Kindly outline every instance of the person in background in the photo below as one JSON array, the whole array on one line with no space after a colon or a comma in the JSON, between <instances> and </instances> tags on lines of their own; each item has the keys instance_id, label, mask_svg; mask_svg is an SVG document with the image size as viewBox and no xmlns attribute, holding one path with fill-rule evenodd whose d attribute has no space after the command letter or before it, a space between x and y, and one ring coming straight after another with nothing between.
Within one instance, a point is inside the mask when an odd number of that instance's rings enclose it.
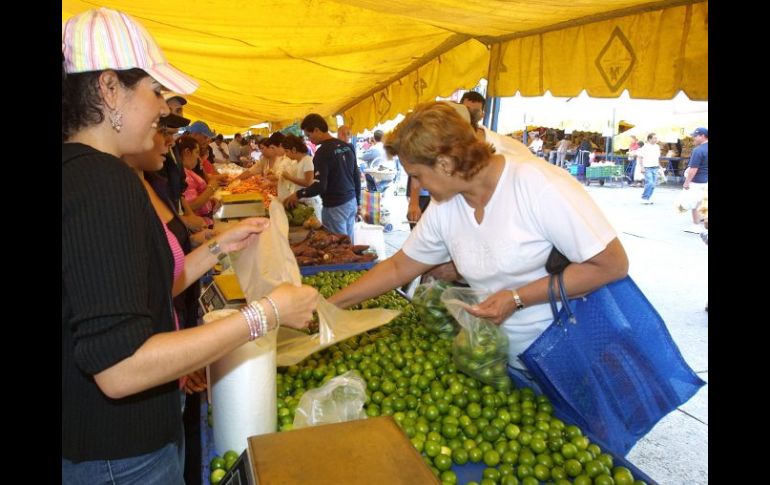
<instances>
[{"instance_id":1,"label":"person in background","mask_svg":"<svg viewBox=\"0 0 770 485\"><path fill-rule=\"evenodd\" d=\"M347 235L354 241L353 228L356 216L360 212L361 176L357 165L355 153L351 145L329 135L327 122L318 114L312 113L303 118L301 128L306 136L314 143L319 145L313 159L316 181L311 187L301 189L288 196L284 202L287 207L293 207L299 199L320 196L323 204L322 219L325 227L334 233Z\"/></svg>"},{"instance_id":2,"label":"person in background","mask_svg":"<svg viewBox=\"0 0 770 485\"><path fill-rule=\"evenodd\" d=\"M213 163L226 163L230 160L227 154L227 151L223 151L222 146L220 146L224 144L224 139L222 134L217 134L215 138L211 142L209 145L211 149L213 158Z\"/></svg>"},{"instance_id":3,"label":"person in background","mask_svg":"<svg viewBox=\"0 0 770 485\"><path fill-rule=\"evenodd\" d=\"M699 204L698 211L703 221L704 229L700 234L702 240L708 247L708 186L705 186L703 193L703 198ZM708 304L706 302L705 311L708 312Z\"/></svg>"},{"instance_id":4,"label":"person in background","mask_svg":"<svg viewBox=\"0 0 770 485\"><path fill-rule=\"evenodd\" d=\"M392 165L392 163L388 163L387 157L384 150L382 140L384 133L380 130L376 130L373 132L374 144L361 155L361 160L365 161L367 168L377 168L382 165Z\"/></svg>"},{"instance_id":5,"label":"person in background","mask_svg":"<svg viewBox=\"0 0 770 485\"><path fill-rule=\"evenodd\" d=\"M630 136L631 141L629 145L628 152L629 167L626 172L632 174L628 184L637 185L637 180L636 174L641 175L641 170L637 163L636 159L638 150L641 146L638 139L634 134ZM643 177L639 177L640 179Z\"/></svg>"},{"instance_id":6,"label":"person in background","mask_svg":"<svg viewBox=\"0 0 770 485\"><path fill-rule=\"evenodd\" d=\"M178 94L171 92L164 93L164 97L169 107L171 113L178 116L183 117L183 107L187 104L187 100L182 96Z\"/></svg>"},{"instance_id":7,"label":"person in background","mask_svg":"<svg viewBox=\"0 0 770 485\"><path fill-rule=\"evenodd\" d=\"M352 147L352 133L350 128L346 125L341 125L338 129L337 134L337 138L342 141L351 145Z\"/></svg>"},{"instance_id":8,"label":"person in background","mask_svg":"<svg viewBox=\"0 0 770 485\"><path fill-rule=\"evenodd\" d=\"M260 218L247 219L185 256L174 237L160 220L139 177L120 157L151 150L160 118L170 113L161 91L165 88L188 95L198 87L195 81L169 64L151 35L128 14L101 7L75 15L62 24L62 359L61 371L62 407L62 484L102 483L183 484L181 398L182 378L274 328L280 323L297 328L306 327L317 301L317 292L309 287L279 286L259 302L251 302L245 310L201 327L177 330L171 298L211 269L221 255L242 249L256 240L270 222Z\"/></svg>"},{"instance_id":9,"label":"person in background","mask_svg":"<svg viewBox=\"0 0 770 485\"><path fill-rule=\"evenodd\" d=\"M311 186L315 180L315 171L312 158L309 154L309 150L306 145L303 139L297 136L289 134L285 138L281 143L287 157L295 162L294 165L285 170L281 174L281 180L279 181L278 194L279 199L282 200L287 196L300 188L306 188ZM317 195L310 198L305 198L298 200L306 205L313 208L317 219L321 222L322 214L321 197Z\"/></svg>"},{"instance_id":10,"label":"person in background","mask_svg":"<svg viewBox=\"0 0 770 485\"><path fill-rule=\"evenodd\" d=\"M565 161L567 152L569 148L570 144L569 135L564 135L560 140L557 146L556 152L557 154L556 161L555 165L565 169L566 163Z\"/></svg>"},{"instance_id":11,"label":"person in background","mask_svg":"<svg viewBox=\"0 0 770 485\"><path fill-rule=\"evenodd\" d=\"M191 124L186 130L187 135L195 139L200 145L199 157L193 170L197 175L204 179L207 183L211 183L220 185L225 185L228 177L224 174L219 174L212 164L213 156L213 151L209 144L215 135L206 123L200 120Z\"/></svg>"},{"instance_id":12,"label":"person in background","mask_svg":"<svg viewBox=\"0 0 770 485\"><path fill-rule=\"evenodd\" d=\"M485 99L481 94L475 91L466 91L462 96L460 102L463 105L468 109L471 120L475 120L474 128L478 129L480 124L484 117Z\"/></svg>"},{"instance_id":13,"label":"person in background","mask_svg":"<svg viewBox=\"0 0 770 485\"><path fill-rule=\"evenodd\" d=\"M540 157L543 153L543 141L540 137L539 133L533 131L532 136L532 140L528 147L532 153Z\"/></svg>"},{"instance_id":14,"label":"person in background","mask_svg":"<svg viewBox=\"0 0 770 485\"><path fill-rule=\"evenodd\" d=\"M489 293L489 297L469 310L472 314L502 326L509 339L509 365L525 379L531 380L518 356L551 324L553 318L547 295L548 276L544 265L554 246L572 262L563 273L568 295L583 294L626 276L629 262L615 231L585 189L566 172L529 154L521 158L508 153L492 154L488 143L478 140L471 126L445 102L419 104L385 139L385 148L391 156L398 155L405 170L428 190L437 203L431 203L400 251L377 265L356 281L331 297L329 301L344 308L403 285L441 264L453 260L459 273L472 288Z\"/></svg>"},{"instance_id":15,"label":"person in background","mask_svg":"<svg viewBox=\"0 0 770 485\"><path fill-rule=\"evenodd\" d=\"M692 226L684 231L699 234L702 230L700 226L701 220L701 215L698 210L701 201L708 186L708 132L707 128L700 127L693 131L692 136L697 146L692 153L689 162L688 167L685 171L685 179L682 188L690 193L688 199L693 201L692 206Z\"/></svg>"},{"instance_id":16,"label":"person in background","mask_svg":"<svg viewBox=\"0 0 770 485\"><path fill-rule=\"evenodd\" d=\"M643 173L645 182L644 189L641 199L642 205L648 205L652 204L651 197L655 188L660 166L660 148L657 137L655 133L651 133L647 136L645 145L637 151L637 162L641 167L641 172Z\"/></svg>"},{"instance_id":17,"label":"person in background","mask_svg":"<svg viewBox=\"0 0 770 485\"><path fill-rule=\"evenodd\" d=\"M174 142L173 135L178 128L189 124L189 120L172 114L160 119L157 131L153 138L154 144L152 149L136 155L126 155L121 158L136 172L143 184L157 215L177 241L185 255L215 236L215 231L208 229L191 234L181 219L176 213L170 200L163 196L165 180L156 173L164 161L164 156ZM199 393L205 390L207 386L204 368L194 372L189 374L183 379L182 400L184 404L183 416L185 435L182 443L200 443L200 408ZM175 316L180 328L192 328L198 325L200 286L199 282L194 282L173 299ZM185 482L192 483L200 476L201 455L199 446L183 446Z\"/></svg>"},{"instance_id":18,"label":"person in background","mask_svg":"<svg viewBox=\"0 0 770 485\"><path fill-rule=\"evenodd\" d=\"M206 227L211 228L213 225L213 214L217 209L217 201L212 197L219 187L218 181L213 180L208 184L194 169L200 157L200 144L191 136L187 135L183 135L176 142L178 152L185 168L186 184L186 189L183 196L196 215L200 216L204 219Z\"/></svg>"},{"instance_id":19,"label":"person in background","mask_svg":"<svg viewBox=\"0 0 770 485\"><path fill-rule=\"evenodd\" d=\"M228 154L230 162L238 164L240 162L241 144L241 140L242 136L241 133L235 133L233 140L229 142L228 149Z\"/></svg>"}]
</instances>

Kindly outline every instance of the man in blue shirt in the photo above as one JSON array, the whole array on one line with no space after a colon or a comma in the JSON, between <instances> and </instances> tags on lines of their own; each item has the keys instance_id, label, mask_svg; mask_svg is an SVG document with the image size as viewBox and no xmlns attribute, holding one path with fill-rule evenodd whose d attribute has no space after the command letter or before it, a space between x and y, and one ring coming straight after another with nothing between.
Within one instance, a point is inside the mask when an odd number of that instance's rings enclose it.
<instances>
[{"instance_id":1,"label":"man in blue shirt","mask_svg":"<svg viewBox=\"0 0 770 485\"><path fill-rule=\"evenodd\" d=\"M353 241L353 226L360 206L361 178L354 151L351 145L331 136L328 132L328 124L319 114L311 113L304 118L300 127L311 142L318 146L313 159L316 182L309 187L301 189L287 197L284 203L287 207L293 207L299 198L308 198L320 195L323 203L322 216L322 223L330 232L348 235Z\"/></svg>"},{"instance_id":2,"label":"man in blue shirt","mask_svg":"<svg viewBox=\"0 0 770 485\"><path fill-rule=\"evenodd\" d=\"M697 147L692 152L689 162L688 167L685 172L685 179L683 185L683 189L690 192L688 199L691 201L693 226L684 230L687 232L699 233L703 230L700 226L701 218L698 208L703 197L708 184L708 132L707 128L700 127L693 131L692 136Z\"/></svg>"}]
</instances>

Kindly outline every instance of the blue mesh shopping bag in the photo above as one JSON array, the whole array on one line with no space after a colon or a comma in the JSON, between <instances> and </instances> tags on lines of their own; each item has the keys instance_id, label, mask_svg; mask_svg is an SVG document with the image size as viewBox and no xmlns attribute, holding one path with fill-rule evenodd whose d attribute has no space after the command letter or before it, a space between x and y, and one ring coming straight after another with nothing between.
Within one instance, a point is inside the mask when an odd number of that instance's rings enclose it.
<instances>
[{"instance_id":1,"label":"blue mesh shopping bag","mask_svg":"<svg viewBox=\"0 0 770 485\"><path fill-rule=\"evenodd\" d=\"M553 323L519 356L553 404L571 421L594 435L615 453L623 455L664 416L690 399L704 383L685 362L660 316L630 277L611 283L583 297L573 299L558 312L552 290L554 279L558 279L562 302L567 300L561 273L557 277L552 275L549 284L549 297L555 317Z\"/></svg>"}]
</instances>

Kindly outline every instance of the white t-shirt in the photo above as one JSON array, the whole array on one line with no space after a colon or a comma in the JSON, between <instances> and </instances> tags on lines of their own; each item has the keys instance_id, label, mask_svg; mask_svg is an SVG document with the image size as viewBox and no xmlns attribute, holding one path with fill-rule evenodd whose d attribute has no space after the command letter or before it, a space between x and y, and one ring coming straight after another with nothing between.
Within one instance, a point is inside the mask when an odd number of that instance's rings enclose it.
<instances>
[{"instance_id":1,"label":"white t-shirt","mask_svg":"<svg viewBox=\"0 0 770 485\"><path fill-rule=\"evenodd\" d=\"M485 140L495 148L496 153L513 155L515 157L526 157L533 156L533 153L520 141L509 136L504 136L482 125L485 135ZM541 162L542 162L542 159L535 159Z\"/></svg>"},{"instance_id":2,"label":"white t-shirt","mask_svg":"<svg viewBox=\"0 0 770 485\"><path fill-rule=\"evenodd\" d=\"M649 167L658 167L660 158L660 146L656 144L650 143L644 143L646 144L637 151L637 157L642 157L642 166L646 168Z\"/></svg>"},{"instance_id":3,"label":"white t-shirt","mask_svg":"<svg viewBox=\"0 0 770 485\"><path fill-rule=\"evenodd\" d=\"M537 152L542 150L543 144L543 140L539 138L535 138L530 144L529 147L533 152Z\"/></svg>"},{"instance_id":4,"label":"white t-shirt","mask_svg":"<svg viewBox=\"0 0 770 485\"><path fill-rule=\"evenodd\" d=\"M293 176L297 175L296 170L299 163L284 155L276 160L275 164L270 171L278 177L277 188L277 195L280 200L284 200L289 195L296 191L296 184L288 180L280 177L283 172L287 172Z\"/></svg>"},{"instance_id":5,"label":"white t-shirt","mask_svg":"<svg viewBox=\"0 0 770 485\"><path fill-rule=\"evenodd\" d=\"M314 172L314 165L311 156L305 155L300 161L296 162L286 157L285 157L291 164L276 165L276 170L280 168L287 171L293 178L304 178L306 171ZM294 183L286 179L281 179L278 185L278 197L282 200L287 196L299 190L301 187ZM283 197L281 193L285 194Z\"/></svg>"},{"instance_id":6,"label":"white t-shirt","mask_svg":"<svg viewBox=\"0 0 770 485\"><path fill-rule=\"evenodd\" d=\"M473 210L460 194L442 202L432 202L403 246L404 254L417 261L431 265L454 261L458 271L473 288L492 294L500 290L518 288L547 275L545 264L552 247L556 246L571 262L582 262L600 253L617 234L601 211L581 185L567 172L553 165L545 164L534 156L514 157L504 153L506 163L495 191L486 206L482 223L476 222ZM520 368L524 367L517 357L549 326L553 318L549 303L529 306L516 312L502 324L509 339L509 363Z\"/></svg>"}]
</instances>

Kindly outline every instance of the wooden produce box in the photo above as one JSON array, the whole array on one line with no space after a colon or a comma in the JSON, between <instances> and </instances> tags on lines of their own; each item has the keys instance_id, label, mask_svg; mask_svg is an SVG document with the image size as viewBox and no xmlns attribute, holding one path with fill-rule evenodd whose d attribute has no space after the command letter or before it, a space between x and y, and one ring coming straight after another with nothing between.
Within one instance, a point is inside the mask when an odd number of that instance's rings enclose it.
<instances>
[{"instance_id":1,"label":"wooden produce box","mask_svg":"<svg viewBox=\"0 0 770 485\"><path fill-rule=\"evenodd\" d=\"M381 417L312 427L251 437L248 440L248 452L256 485L290 485L294 484L333 485L388 485L441 484L391 416Z\"/></svg>"}]
</instances>

